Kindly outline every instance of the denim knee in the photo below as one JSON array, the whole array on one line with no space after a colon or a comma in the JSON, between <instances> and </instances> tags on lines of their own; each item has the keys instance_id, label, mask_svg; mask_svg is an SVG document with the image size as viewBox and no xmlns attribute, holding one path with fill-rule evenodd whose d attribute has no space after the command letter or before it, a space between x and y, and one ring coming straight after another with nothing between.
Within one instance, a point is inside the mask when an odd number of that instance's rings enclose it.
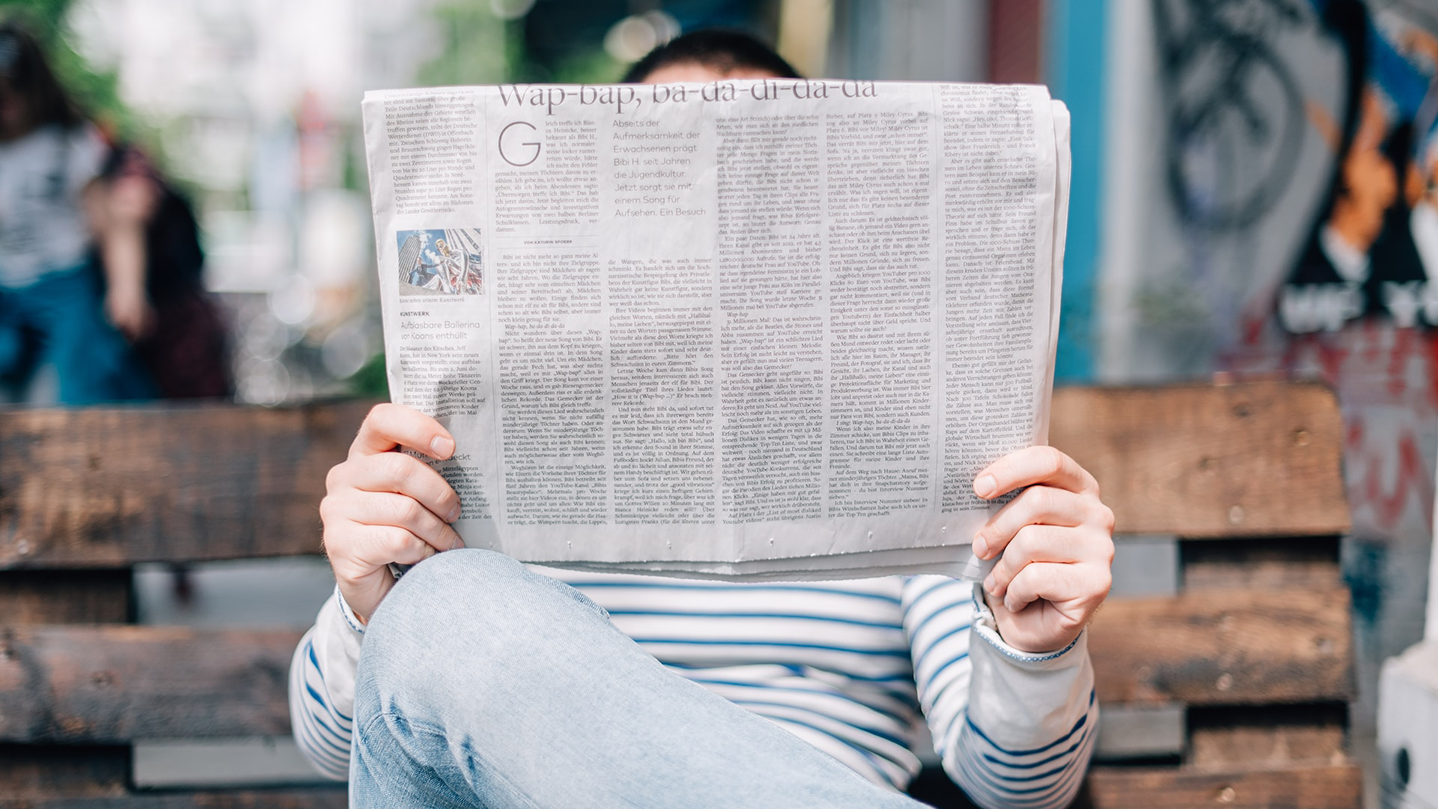
<instances>
[{"instance_id":1,"label":"denim knee","mask_svg":"<svg viewBox=\"0 0 1438 809\"><path fill-rule=\"evenodd\" d=\"M367 636L374 631L374 624L401 623L404 634L425 633L438 625L476 621L488 626L504 621L518 610L531 613L537 604L556 597L574 601L608 618L601 607L576 590L550 577L532 572L509 556L493 551L478 549L462 549L438 554L411 568L384 599L373 617Z\"/></svg>"},{"instance_id":2,"label":"denim knee","mask_svg":"<svg viewBox=\"0 0 1438 809\"><path fill-rule=\"evenodd\" d=\"M554 627L596 620L607 624L607 614L584 595L561 582L530 571L507 556L488 550L464 549L439 554L410 569L377 608L366 629L357 684L360 689L372 688L383 706L402 696L404 702L463 683L467 688L488 677L522 676L523 661L533 656L533 648L547 643Z\"/></svg>"}]
</instances>

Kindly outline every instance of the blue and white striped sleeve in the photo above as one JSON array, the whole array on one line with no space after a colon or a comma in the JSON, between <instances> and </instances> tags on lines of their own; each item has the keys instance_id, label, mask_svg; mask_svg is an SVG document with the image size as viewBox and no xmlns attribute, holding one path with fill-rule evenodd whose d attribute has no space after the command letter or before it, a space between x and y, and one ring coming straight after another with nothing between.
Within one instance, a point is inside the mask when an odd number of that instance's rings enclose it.
<instances>
[{"instance_id":1,"label":"blue and white striped sleeve","mask_svg":"<svg viewBox=\"0 0 1438 809\"><path fill-rule=\"evenodd\" d=\"M1080 788L1097 736L1098 709L1093 690L1093 674L1086 647L1087 630L1066 648L1047 654L1030 654L1013 649L1000 638L993 617L972 583L936 576L916 576L905 582L902 601L904 628L910 644L920 701L945 770L976 804L985 808L1056 809L1069 805Z\"/></svg>"},{"instance_id":2,"label":"blue and white striped sleeve","mask_svg":"<svg viewBox=\"0 0 1438 809\"><path fill-rule=\"evenodd\" d=\"M309 762L322 774L336 780L347 780L352 740L355 672L364 630L348 610L337 590L320 609L315 625L303 636L292 658L289 683L289 703L293 734L299 748Z\"/></svg>"}]
</instances>

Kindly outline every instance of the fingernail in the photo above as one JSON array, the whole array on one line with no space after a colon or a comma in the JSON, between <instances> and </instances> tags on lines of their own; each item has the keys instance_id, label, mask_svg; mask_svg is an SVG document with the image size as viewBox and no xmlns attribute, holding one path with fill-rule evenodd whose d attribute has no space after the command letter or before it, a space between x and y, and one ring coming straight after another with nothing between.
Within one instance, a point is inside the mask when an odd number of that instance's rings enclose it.
<instances>
[{"instance_id":1,"label":"fingernail","mask_svg":"<svg viewBox=\"0 0 1438 809\"><path fill-rule=\"evenodd\" d=\"M976 534L973 541L973 552L981 559L987 559L989 551L989 547L987 541L982 534Z\"/></svg>"},{"instance_id":2,"label":"fingernail","mask_svg":"<svg viewBox=\"0 0 1438 809\"><path fill-rule=\"evenodd\" d=\"M450 550L460 549L464 549L466 546L461 537L456 534L455 538Z\"/></svg>"},{"instance_id":3,"label":"fingernail","mask_svg":"<svg viewBox=\"0 0 1438 809\"><path fill-rule=\"evenodd\" d=\"M986 578L983 586L988 593L992 595L997 596L995 591L996 583L994 574L990 573Z\"/></svg>"},{"instance_id":4,"label":"fingernail","mask_svg":"<svg viewBox=\"0 0 1438 809\"><path fill-rule=\"evenodd\" d=\"M453 440L445 436L440 435L433 438L430 445L431 450L433 454L441 459L446 459L453 453L455 446Z\"/></svg>"},{"instance_id":5,"label":"fingernail","mask_svg":"<svg viewBox=\"0 0 1438 809\"><path fill-rule=\"evenodd\" d=\"M1009 599L1006 597L1004 600L1005 608L1010 612L1018 612L1019 608Z\"/></svg>"},{"instance_id":6,"label":"fingernail","mask_svg":"<svg viewBox=\"0 0 1438 809\"><path fill-rule=\"evenodd\" d=\"M989 475L982 475L975 481L974 488L977 495L984 498L991 497L995 492L997 485L993 476Z\"/></svg>"},{"instance_id":7,"label":"fingernail","mask_svg":"<svg viewBox=\"0 0 1438 809\"><path fill-rule=\"evenodd\" d=\"M459 519L462 513L462 506L457 504L451 509L446 518L446 522L453 523Z\"/></svg>"}]
</instances>

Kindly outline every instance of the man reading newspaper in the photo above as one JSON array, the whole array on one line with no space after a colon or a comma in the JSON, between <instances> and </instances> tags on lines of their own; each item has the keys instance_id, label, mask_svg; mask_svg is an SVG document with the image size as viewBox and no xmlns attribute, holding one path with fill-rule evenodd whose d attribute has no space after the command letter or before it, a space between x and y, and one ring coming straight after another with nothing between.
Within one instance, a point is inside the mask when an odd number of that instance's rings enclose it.
<instances>
[{"instance_id":1,"label":"man reading newspaper","mask_svg":"<svg viewBox=\"0 0 1438 809\"><path fill-rule=\"evenodd\" d=\"M808 583L735 583L529 569L495 552L467 548L451 525L461 513L458 495L432 467L405 450L438 460L495 448L457 445L441 423L408 407L381 404L365 420L345 462L332 469L320 514L337 588L295 653L290 687L293 728L301 749L322 773L349 780L352 805L394 807L773 806L916 806L904 791L921 766L913 748L923 720L948 774L982 806L1060 807L1076 795L1096 738L1097 713L1084 627L1109 590L1113 522L1091 475L1062 453L1040 445L1009 454L982 470L971 486L986 501L1021 489L974 537L974 554L998 562L981 586L933 575ZM662 46L632 68L628 81L657 83L797 76L786 62L752 38L699 31ZM392 563L418 565L396 583Z\"/></svg>"}]
</instances>

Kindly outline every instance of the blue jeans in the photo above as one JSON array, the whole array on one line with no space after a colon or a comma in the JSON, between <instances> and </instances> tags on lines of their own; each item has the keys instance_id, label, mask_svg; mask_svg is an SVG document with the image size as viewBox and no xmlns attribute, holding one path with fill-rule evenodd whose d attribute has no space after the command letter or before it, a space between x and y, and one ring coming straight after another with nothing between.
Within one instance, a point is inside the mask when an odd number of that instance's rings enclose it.
<instances>
[{"instance_id":1,"label":"blue jeans","mask_svg":"<svg viewBox=\"0 0 1438 809\"><path fill-rule=\"evenodd\" d=\"M877 786L800 739L671 672L610 624L603 610L575 590L491 551L472 549L441 553L410 570L380 605L367 629L357 674L350 800L354 807L687 807L919 807L912 799Z\"/></svg>"},{"instance_id":2,"label":"blue jeans","mask_svg":"<svg viewBox=\"0 0 1438 809\"><path fill-rule=\"evenodd\" d=\"M81 405L153 398L156 394L155 384L123 336L111 326L104 315L98 281L88 264L75 268L47 273L28 286L17 288L0 287L0 385L6 387L1 398L23 398L36 371L45 366L53 367L58 380L58 404Z\"/></svg>"}]
</instances>

